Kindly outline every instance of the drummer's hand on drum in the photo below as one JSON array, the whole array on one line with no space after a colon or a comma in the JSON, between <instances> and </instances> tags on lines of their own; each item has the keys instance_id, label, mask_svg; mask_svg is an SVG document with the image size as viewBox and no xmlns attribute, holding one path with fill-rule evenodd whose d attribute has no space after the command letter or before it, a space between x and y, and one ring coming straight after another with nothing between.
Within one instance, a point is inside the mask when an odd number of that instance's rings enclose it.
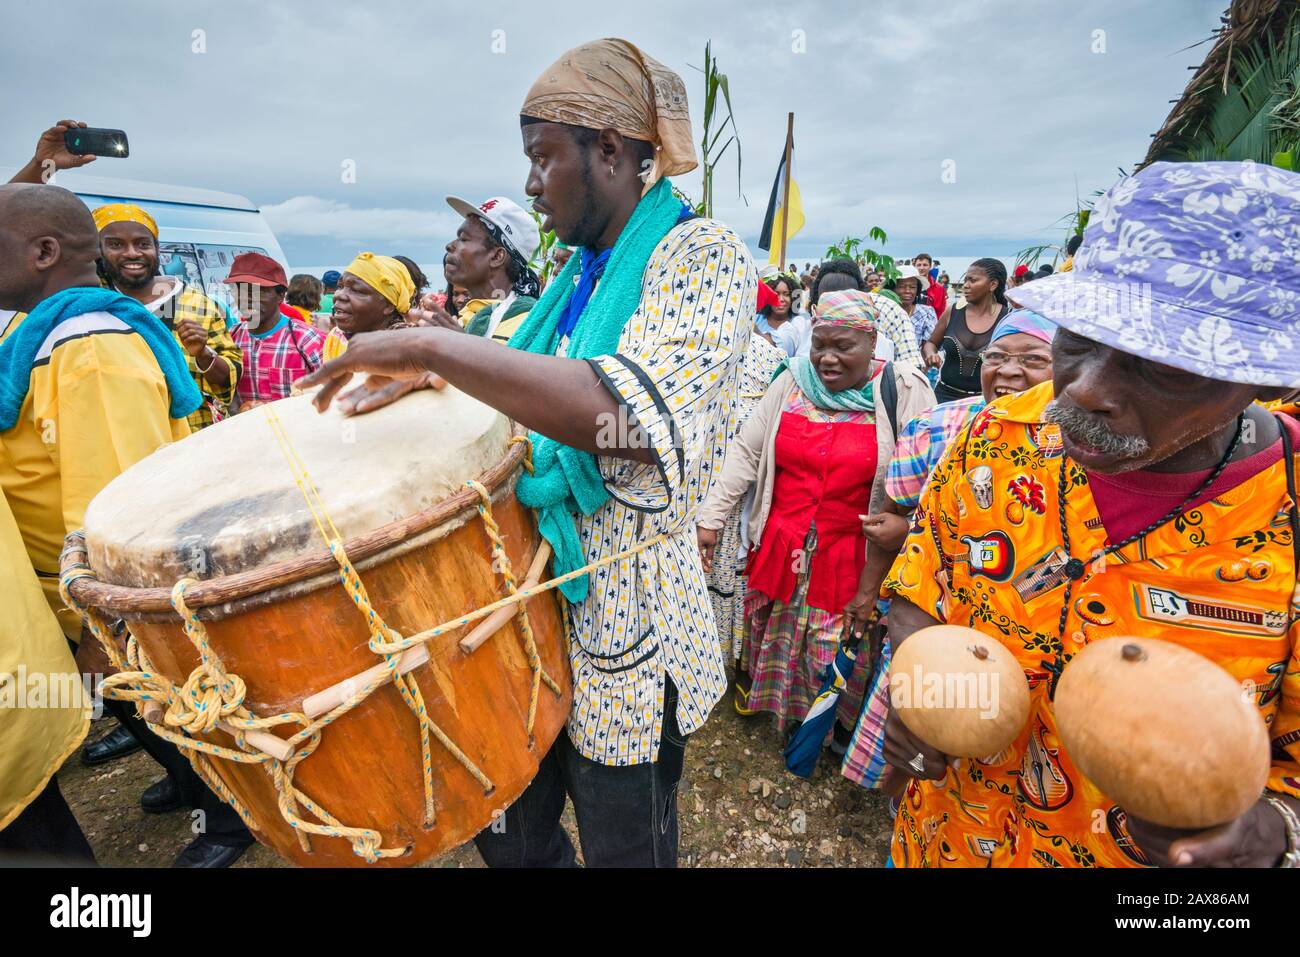
<instances>
[{"instance_id":1,"label":"drummer's hand on drum","mask_svg":"<svg viewBox=\"0 0 1300 957\"><path fill-rule=\"evenodd\" d=\"M417 389L426 388L441 389L445 384L444 380L418 364L412 357L418 352L417 346L428 334L425 330L412 328L360 334L353 337L343 355L297 381L297 387L304 390L319 386L320 390L313 398L314 407L323 412L355 373L370 373L364 384L339 397L339 409L346 415L368 412L389 404Z\"/></svg>"},{"instance_id":2,"label":"drummer's hand on drum","mask_svg":"<svg viewBox=\"0 0 1300 957\"><path fill-rule=\"evenodd\" d=\"M718 530L708 529L697 525L697 540L702 566L705 572L711 571L712 559L719 535Z\"/></svg>"},{"instance_id":3,"label":"drummer's hand on drum","mask_svg":"<svg viewBox=\"0 0 1300 957\"><path fill-rule=\"evenodd\" d=\"M439 390L446 386L446 381L432 372L425 372L413 378L396 379L382 376L369 376L363 385L340 396L338 400L339 409L346 415L361 414L389 405L411 392L423 389Z\"/></svg>"}]
</instances>

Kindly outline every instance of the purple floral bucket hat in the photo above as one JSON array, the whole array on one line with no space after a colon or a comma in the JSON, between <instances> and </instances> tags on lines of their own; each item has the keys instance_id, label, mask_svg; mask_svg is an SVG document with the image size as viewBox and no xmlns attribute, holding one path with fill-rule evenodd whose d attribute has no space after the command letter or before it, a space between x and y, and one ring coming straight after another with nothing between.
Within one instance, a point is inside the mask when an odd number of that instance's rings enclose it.
<instances>
[{"instance_id":1,"label":"purple floral bucket hat","mask_svg":"<svg viewBox=\"0 0 1300 957\"><path fill-rule=\"evenodd\" d=\"M1112 347L1209 378L1265 386L1300 386L1300 175L1266 165L1249 162L1156 163L1119 182L1097 201L1071 272L1053 274L1010 291L1010 298L1070 331Z\"/></svg>"}]
</instances>

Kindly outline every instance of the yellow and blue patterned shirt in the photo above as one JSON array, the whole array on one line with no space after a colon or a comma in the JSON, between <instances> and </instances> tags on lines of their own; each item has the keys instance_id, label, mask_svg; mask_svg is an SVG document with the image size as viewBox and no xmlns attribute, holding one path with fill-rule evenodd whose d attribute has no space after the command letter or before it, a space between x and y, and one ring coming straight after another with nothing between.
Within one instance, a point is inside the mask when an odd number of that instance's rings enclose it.
<instances>
[{"instance_id":1,"label":"yellow and blue patterned shirt","mask_svg":"<svg viewBox=\"0 0 1300 957\"><path fill-rule=\"evenodd\" d=\"M188 418L189 430L196 432L225 416L234 397L243 366L242 353L235 343L227 326L225 312L217 303L197 289L176 280L172 291L146 305L147 309L161 317L180 346L190 373L202 395L203 402ZM229 371L229 382L223 388L209 381L200 370L194 357L189 354L175 329L184 320L195 321L207 331L207 346L216 356L212 363L224 363Z\"/></svg>"},{"instance_id":2,"label":"yellow and blue patterned shirt","mask_svg":"<svg viewBox=\"0 0 1300 957\"><path fill-rule=\"evenodd\" d=\"M617 353L587 360L620 403L621 432L640 424L654 447L655 464L599 455L598 465L612 499L591 515L579 518L579 533L589 563L665 533L668 540L593 572L588 598L568 608L575 693L567 730L577 751L590 760L609 765L643 764L657 759L663 726L666 678L678 689L677 720L683 735L697 730L726 689L724 664L695 538L694 515L723 463L729 420L752 327L758 273L746 248L731 230L711 220L693 219L674 228L655 249L644 272L641 303L621 333Z\"/></svg>"}]
</instances>

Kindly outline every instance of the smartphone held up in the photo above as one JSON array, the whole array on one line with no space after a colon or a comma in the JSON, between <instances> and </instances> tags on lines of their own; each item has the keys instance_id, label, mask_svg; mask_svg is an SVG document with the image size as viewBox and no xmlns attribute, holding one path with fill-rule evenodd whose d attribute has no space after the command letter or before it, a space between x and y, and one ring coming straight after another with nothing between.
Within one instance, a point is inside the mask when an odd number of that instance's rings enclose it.
<instances>
[{"instance_id":1,"label":"smartphone held up","mask_svg":"<svg viewBox=\"0 0 1300 957\"><path fill-rule=\"evenodd\" d=\"M129 156L129 143L124 131L116 129L80 127L76 127L65 130L64 142L68 152L74 155L88 155L123 158Z\"/></svg>"}]
</instances>

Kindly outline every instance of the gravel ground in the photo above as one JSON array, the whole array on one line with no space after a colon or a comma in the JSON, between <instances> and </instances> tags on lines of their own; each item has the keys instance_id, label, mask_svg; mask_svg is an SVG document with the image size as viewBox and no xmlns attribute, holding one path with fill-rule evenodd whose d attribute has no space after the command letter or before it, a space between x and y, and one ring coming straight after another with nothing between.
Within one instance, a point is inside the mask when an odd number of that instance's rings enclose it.
<instances>
[{"instance_id":1,"label":"gravel ground","mask_svg":"<svg viewBox=\"0 0 1300 957\"><path fill-rule=\"evenodd\" d=\"M711 867L883 866L891 830L886 799L877 792L860 789L840 776L835 762L825 753L811 779L804 781L785 771L778 734L766 717L739 718L726 698L688 745L679 801L681 866ZM149 816L139 809L139 793L162 773L147 755L141 752L97 768L84 768L75 755L59 773L60 787L104 866L167 867L192 837L188 812ZM482 861L471 843L423 866L482 867ZM235 867L290 867L266 848L256 844ZM91 731L92 739L112 729L112 720L102 720ZM565 813L565 823L576 840L571 808Z\"/></svg>"}]
</instances>

